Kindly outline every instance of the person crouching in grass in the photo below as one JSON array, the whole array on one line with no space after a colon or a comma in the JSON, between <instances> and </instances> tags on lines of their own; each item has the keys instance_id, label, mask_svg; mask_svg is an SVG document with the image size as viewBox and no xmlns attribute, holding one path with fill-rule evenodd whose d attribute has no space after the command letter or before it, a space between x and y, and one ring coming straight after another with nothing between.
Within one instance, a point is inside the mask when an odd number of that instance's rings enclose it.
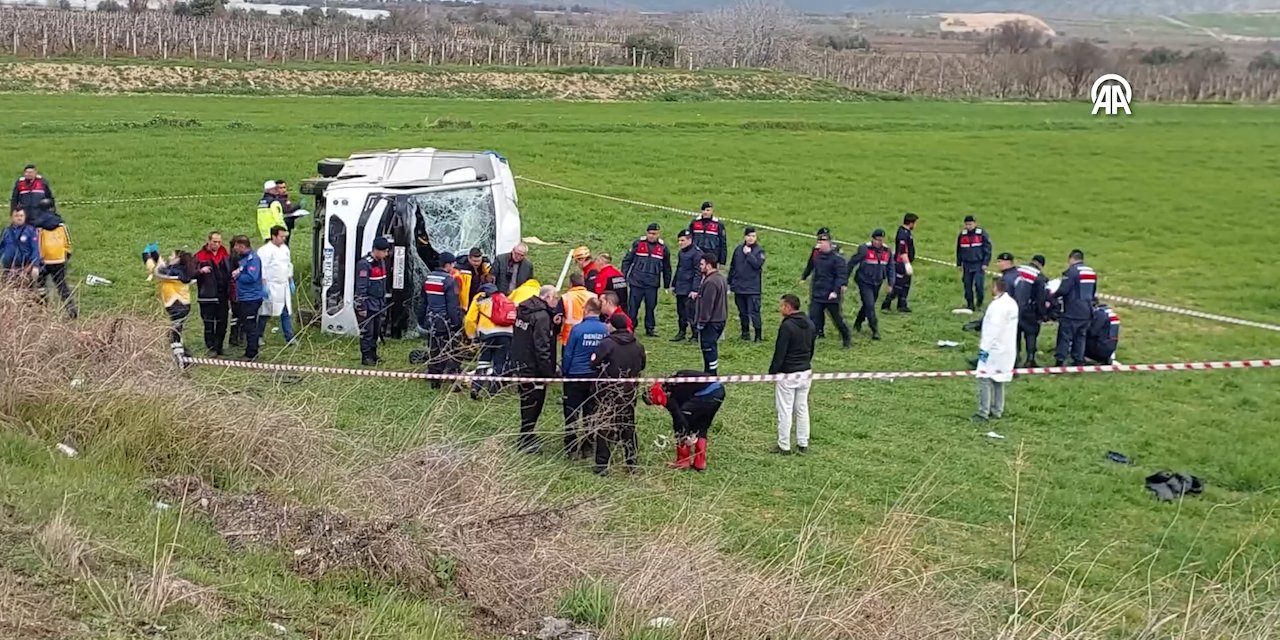
<instances>
[{"instance_id":1,"label":"person crouching in grass","mask_svg":"<svg viewBox=\"0 0 1280 640\"><path fill-rule=\"evenodd\" d=\"M188 356L182 342L182 333L185 322L191 311L190 294L190 284L196 275L196 265L194 256L186 251L176 251L166 260L160 259L157 245L149 246L142 256L146 268L158 283L159 297L171 321L170 332L170 342L175 355Z\"/></svg>"}]
</instances>

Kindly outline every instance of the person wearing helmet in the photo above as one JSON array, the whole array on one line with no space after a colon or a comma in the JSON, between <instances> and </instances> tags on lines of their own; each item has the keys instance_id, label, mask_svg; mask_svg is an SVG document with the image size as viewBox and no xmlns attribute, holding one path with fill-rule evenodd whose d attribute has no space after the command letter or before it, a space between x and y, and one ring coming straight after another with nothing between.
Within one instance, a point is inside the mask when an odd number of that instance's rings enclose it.
<instances>
[{"instance_id":1,"label":"person wearing helmet","mask_svg":"<svg viewBox=\"0 0 1280 640\"><path fill-rule=\"evenodd\" d=\"M676 441L676 459L667 466L672 469L704 471L706 467L709 430L726 397L724 385L718 382L691 382L678 382L655 383L641 399L647 404L665 407L670 414ZM692 378L706 376L702 371L680 370L672 378Z\"/></svg>"},{"instance_id":2,"label":"person wearing helmet","mask_svg":"<svg viewBox=\"0 0 1280 640\"><path fill-rule=\"evenodd\" d=\"M263 186L263 192L257 207L256 221L259 237L262 242L270 241L272 228L277 226L288 229L284 214L284 204L278 193L277 180L267 180Z\"/></svg>"},{"instance_id":3,"label":"person wearing helmet","mask_svg":"<svg viewBox=\"0 0 1280 640\"><path fill-rule=\"evenodd\" d=\"M592 258L592 254L586 245L576 247L573 251L573 260L582 271L583 279L583 286L589 291L596 291L596 280L599 273L598 267Z\"/></svg>"}]
</instances>

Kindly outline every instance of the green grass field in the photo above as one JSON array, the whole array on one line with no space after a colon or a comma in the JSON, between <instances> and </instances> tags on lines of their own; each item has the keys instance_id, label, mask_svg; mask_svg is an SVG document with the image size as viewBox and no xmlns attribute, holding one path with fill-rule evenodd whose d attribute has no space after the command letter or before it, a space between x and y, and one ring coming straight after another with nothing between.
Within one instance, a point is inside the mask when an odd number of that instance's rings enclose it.
<instances>
[{"instance_id":1,"label":"green grass field","mask_svg":"<svg viewBox=\"0 0 1280 640\"><path fill-rule=\"evenodd\" d=\"M1196 26L1214 29L1226 34L1256 37L1276 38L1280 36L1280 14L1272 13L1244 14L1222 14L1209 13L1205 14L1196 14L1180 17L1186 22Z\"/></svg>"},{"instance_id":2,"label":"green grass field","mask_svg":"<svg viewBox=\"0 0 1280 640\"><path fill-rule=\"evenodd\" d=\"M1002 252L1048 255L1052 274L1062 271L1068 251L1081 247L1100 274L1101 291L1274 323L1280 304L1273 290L1280 271L1271 255L1280 238L1272 185L1280 168L1279 111L1270 108L1137 106L1131 119L1093 118L1087 105L702 103L696 104L575 104L509 101L478 102L375 98L3 96L0 103L12 126L0 145L11 174L36 161L64 202L177 194L245 193L245 197L63 207L76 244L73 277L97 274L116 284L79 290L82 306L90 315L129 307L160 318L153 285L145 282L137 254L148 241L195 250L211 228L230 234L251 230L256 188L267 177L310 177L317 159L365 149L421 146L502 151L518 175L690 210L710 198L721 215L808 232L825 225L849 248L879 226L892 233L905 210L923 216L916 235L920 255L949 260L962 216L974 212ZM823 545L842 551L904 494L925 493L920 543L931 561L983 586L1008 586L1015 461L1021 451L1019 536L1028 541L1017 567L1023 585L1045 577L1060 590L1071 570L1091 564L1090 573L1070 579L1092 595L1188 567L1209 576L1245 560L1272 568L1279 543L1277 480L1280 476L1280 373L1266 371L1019 378L1010 388L1007 418L986 428L969 424L975 396L972 380L899 380L815 385L811 401L815 419L809 457L776 457L771 386L735 385L713 432L710 468L704 475L664 473L669 453L647 444L670 429L664 413L643 406L638 412L645 474L597 480L585 467L551 460L540 468L566 496L606 485L626 507L610 526L641 531L692 504L722 519L723 547L748 560L768 560L793 548L816 503L831 503L819 525ZM70 493L87 526L127 548L148 550L152 538L137 485L147 472L126 465L88 468L49 458L23 431L0 431L0 500L30 522L48 518ZM332 616L338 593L367 628L419 634L433 612L393 590L339 583L310 586L283 575L279 558L231 555L210 532L195 526L181 570L222 584L237 602L267 601L304 615ZM920 264L913 291L914 315L885 314L879 343L857 334L852 351L821 341L819 371L963 369L977 342L949 310L962 304L959 275L942 266ZM259 375L196 370L197 381L325 407L344 430L387 447L419 424L435 397L422 383L310 377L297 387L279 389ZM538 277L553 281L567 249L581 242L619 257L650 221L660 221L670 242L686 218L521 183L522 232L557 245L532 248ZM1118 359L1126 363L1265 357L1280 355L1280 334L1118 306L1124 324ZM784 292L808 293L796 283L811 245L807 239L766 233L766 336L778 327L771 301ZM357 366L357 344L312 330L297 350L283 351L279 334L269 337L271 360ZM661 298L658 340L646 340L653 375L701 365L697 348L665 341L675 328L670 296ZM504 398L505 411L475 422L465 401L445 424L447 437L470 443L515 431L515 403ZM1183 470L1206 479L1208 491L1179 505L1154 503L1142 486L1143 476L1161 469ZM722 345L722 373L764 372L773 346L743 344L732 321ZM298 274L309 273L309 234L299 233L293 244ZM383 348L387 367L407 369L408 341ZM558 402L549 399L542 423L550 438L558 427ZM1132 468L1106 462L1110 449L1134 458ZM227 638L255 623L247 619L228 622ZM186 335L199 346L199 321L193 314ZM938 349L938 339L960 340L960 350ZM1053 326L1042 335L1041 351L1052 349ZM431 127L439 119L468 122L469 126ZM989 427L1008 437L994 442L981 436ZM1172 588L1192 587L1182 575Z\"/></svg>"}]
</instances>

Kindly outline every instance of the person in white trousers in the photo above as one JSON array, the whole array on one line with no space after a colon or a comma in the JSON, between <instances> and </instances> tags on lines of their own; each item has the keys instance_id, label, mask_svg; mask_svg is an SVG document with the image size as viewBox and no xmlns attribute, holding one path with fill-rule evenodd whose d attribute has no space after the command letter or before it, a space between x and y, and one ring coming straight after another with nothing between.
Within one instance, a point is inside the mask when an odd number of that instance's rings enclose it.
<instances>
[{"instance_id":1,"label":"person in white trousers","mask_svg":"<svg viewBox=\"0 0 1280 640\"><path fill-rule=\"evenodd\" d=\"M991 285L993 298L983 317L976 375L978 386L978 408L973 418L974 422L981 423L1002 417L1004 410L1004 393L1006 384L1012 380L1017 352L1017 334L1019 311L1017 303L1007 291L1008 286L1004 278L994 278Z\"/></svg>"},{"instance_id":2,"label":"person in white trousers","mask_svg":"<svg viewBox=\"0 0 1280 640\"><path fill-rule=\"evenodd\" d=\"M808 402L812 371L812 360L816 330L808 316L800 311L800 300L793 293L781 296L778 309L782 319L778 332L773 359L769 370L769 374L786 374L786 378L776 381L775 404L777 413L778 437L775 452L782 454L791 454L790 435L794 420L797 451L802 454L807 453L809 445L810 420Z\"/></svg>"}]
</instances>

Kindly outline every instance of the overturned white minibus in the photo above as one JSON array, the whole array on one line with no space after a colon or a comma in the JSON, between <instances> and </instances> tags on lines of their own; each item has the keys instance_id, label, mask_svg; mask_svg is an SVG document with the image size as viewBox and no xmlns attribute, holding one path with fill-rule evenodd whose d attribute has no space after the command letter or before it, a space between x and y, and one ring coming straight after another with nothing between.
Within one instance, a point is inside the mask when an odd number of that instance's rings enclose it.
<instances>
[{"instance_id":1,"label":"overturned white minibus","mask_svg":"<svg viewBox=\"0 0 1280 640\"><path fill-rule=\"evenodd\" d=\"M449 151L426 148L357 153L346 159L325 159L317 165L321 177L303 182L302 193L315 196L312 257L312 289L322 330L334 334L359 335L353 303L355 263L370 251L375 237L386 237L391 243L387 325L389 338L415 334L421 282L443 251L461 255L477 246L490 258L510 251L520 240L521 228L514 177L505 158L495 152Z\"/></svg>"}]
</instances>

